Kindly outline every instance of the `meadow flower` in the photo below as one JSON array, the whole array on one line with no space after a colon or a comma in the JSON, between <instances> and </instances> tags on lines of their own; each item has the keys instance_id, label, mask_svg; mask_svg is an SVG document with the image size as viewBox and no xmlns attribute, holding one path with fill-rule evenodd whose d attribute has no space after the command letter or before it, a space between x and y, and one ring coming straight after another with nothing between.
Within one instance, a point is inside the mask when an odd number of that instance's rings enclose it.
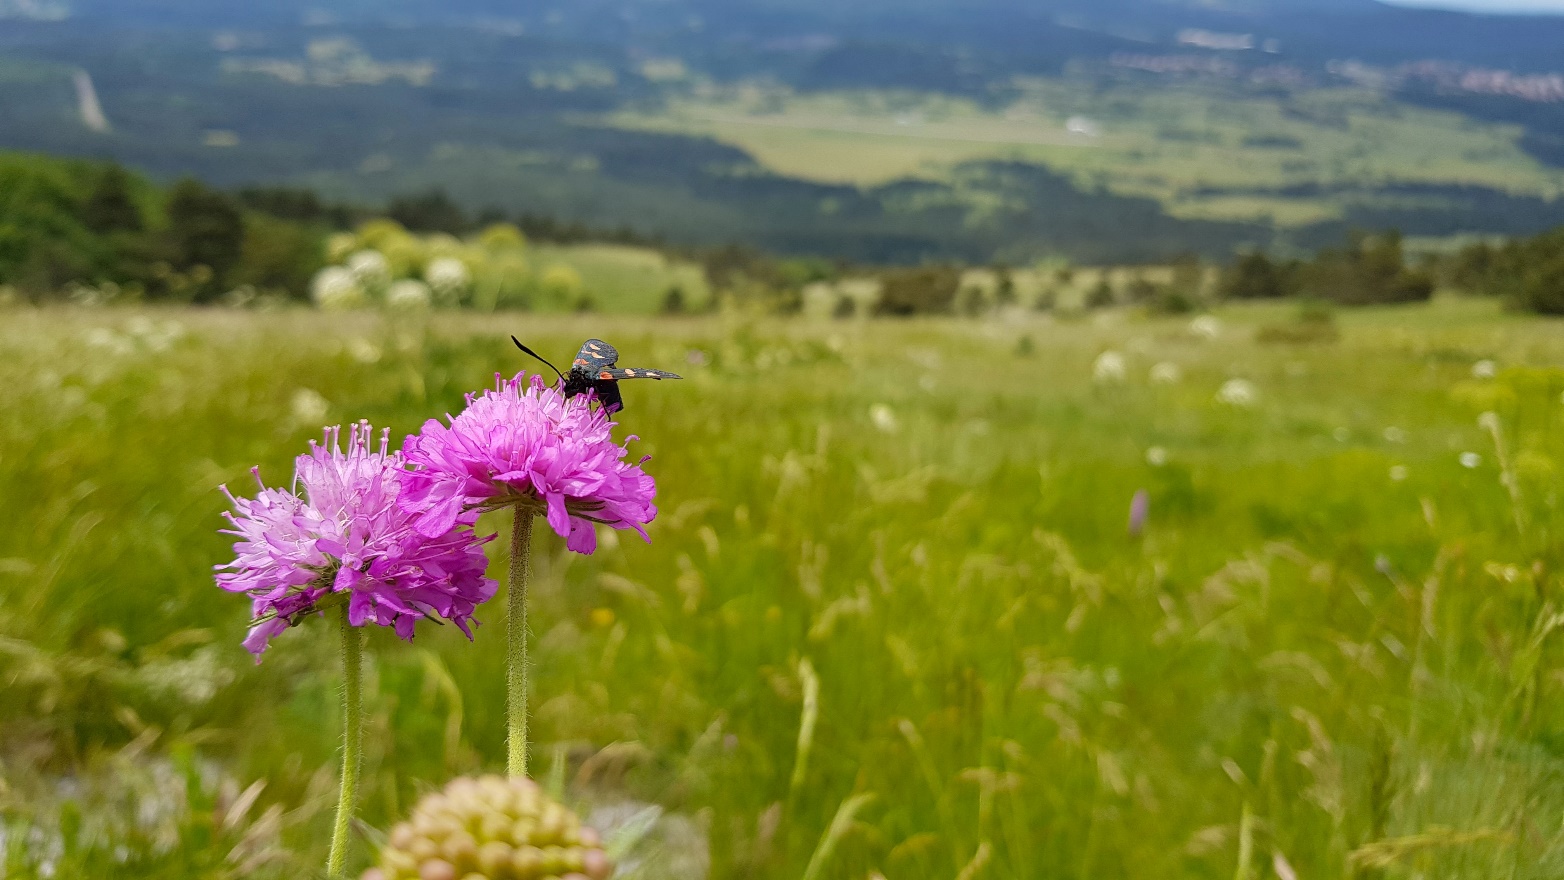
<instances>
[{"instance_id":1,"label":"meadow flower","mask_svg":"<svg viewBox=\"0 0 1564 880\"><path fill-rule=\"evenodd\" d=\"M540 375L524 381L522 373L507 381L497 376L496 389L468 397L466 409L446 426L432 419L404 443L404 455L412 468L402 502L423 535L441 535L473 511L517 505L539 511L572 551L589 554L596 549L595 523L635 531L649 541L644 525L655 517L655 481L634 462L625 461L628 449L610 436L615 423L584 394L567 400L559 389L546 386Z\"/></svg>"},{"instance_id":2,"label":"meadow flower","mask_svg":"<svg viewBox=\"0 0 1564 880\"><path fill-rule=\"evenodd\" d=\"M1461 466L1467 469L1474 469L1480 466L1482 462L1482 456L1478 453L1471 451L1467 451L1460 454L1459 459Z\"/></svg>"},{"instance_id":3,"label":"meadow flower","mask_svg":"<svg viewBox=\"0 0 1564 880\"><path fill-rule=\"evenodd\" d=\"M582 825L574 813L553 800L530 779L489 777L453 779L443 790L423 796L408 819L392 827L377 865L363 875L363 880L401 880L405 878L457 878L487 880L562 877L568 880L606 880L615 869L596 830Z\"/></svg>"},{"instance_id":4,"label":"meadow flower","mask_svg":"<svg viewBox=\"0 0 1564 880\"><path fill-rule=\"evenodd\" d=\"M1195 318L1190 322L1189 329L1191 334L1204 339L1215 339L1222 334L1222 322L1216 317L1209 315L1203 315Z\"/></svg>"},{"instance_id":5,"label":"meadow flower","mask_svg":"<svg viewBox=\"0 0 1564 880\"><path fill-rule=\"evenodd\" d=\"M237 498L223 486L236 512L224 514L233 528L225 532L237 536L234 561L218 567L217 582L225 590L250 595L255 624L244 646L258 657L277 633L326 608L346 604L349 624L392 626L403 639L411 639L417 621L426 617L450 620L466 633L476 606L494 596L498 585L483 576L487 561L471 528L477 514L466 512L432 535L414 529L415 514L397 505L407 475L400 455L388 453L385 434L377 452L369 446L373 429L364 421L351 427L346 450L342 447L339 427L326 430L325 441L297 458L293 491L261 485L256 498Z\"/></svg>"},{"instance_id":6,"label":"meadow flower","mask_svg":"<svg viewBox=\"0 0 1564 880\"><path fill-rule=\"evenodd\" d=\"M1168 452L1164 447L1158 446L1154 446L1147 449L1145 459L1148 464L1154 467L1160 467L1166 464L1168 460Z\"/></svg>"},{"instance_id":7,"label":"meadow flower","mask_svg":"<svg viewBox=\"0 0 1564 880\"><path fill-rule=\"evenodd\" d=\"M431 289L423 282L413 279L403 279L390 285L386 293L386 305L391 308L412 311L428 308L432 301Z\"/></svg>"},{"instance_id":8,"label":"meadow flower","mask_svg":"<svg viewBox=\"0 0 1564 880\"><path fill-rule=\"evenodd\" d=\"M1097 357L1093 365L1093 380L1099 383L1118 383L1124 380L1126 373L1126 364L1123 355L1116 351L1109 350L1104 352Z\"/></svg>"},{"instance_id":9,"label":"meadow flower","mask_svg":"<svg viewBox=\"0 0 1564 880\"><path fill-rule=\"evenodd\" d=\"M1135 492L1131 501L1128 523L1128 534L1132 537L1139 537L1143 532L1149 516L1149 494L1144 488Z\"/></svg>"},{"instance_id":10,"label":"meadow flower","mask_svg":"<svg viewBox=\"0 0 1564 880\"><path fill-rule=\"evenodd\" d=\"M302 426L321 424L326 418L330 405L329 401L318 392L308 388L298 388L290 398L290 410L295 422Z\"/></svg>"},{"instance_id":11,"label":"meadow flower","mask_svg":"<svg viewBox=\"0 0 1564 880\"><path fill-rule=\"evenodd\" d=\"M1153 384L1166 385L1176 384L1181 380L1182 374L1177 364L1170 362L1159 362L1152 367L1149 376L1150 380Z\"/></svg>"},{"instance_id":12,"label":"meadow flower","mask_svg":"<svg viewBox=\"0 0 1564 880\"><path fill-rule=\"evenodd\" d=\"M1387 442L1394 443L1402 443L1406 442L1407 436L1405 431L1399 427L1391 426L1383 430L1382 435Z\"/></svg>"},{"instance_id":13,"label":"meadow flower","mask_svg":"<svg viewBox=\"0 0 1564 880\"><path fill-rule=\"evenodd\" d=\"M588 555L597 549L596 524L635 530L649 542L644 526L656 516L654 480L635 463L624 460L629 451L611 438L612 422L602 407L592 407L590 393L567 399L559 387L548 387L540 375L526 381L524 372L507 381L497 374L495 389L467 397L467 407L446 426L432 419L404 443L404 455L412 467L401 502L423 535L439 535L475 512L509 507L513 510L507 602L507 662L508 770L513 777L527 775L527 689L528 667L527 600L533 519L541 513L570 550Z\"/></svg>"},{"instance_id":14,"label":"meadow flower","mask_svg":"<svg viewBox=\"0 0 1564 880\"><path fill-rule=\"evenodd\" d=\"M223 589L250 595L254 620L245 647L259 657L274 636L312 614L331 608L338 610L342 643L344 745L339 797L326 874L340 877L345 864L362 752L362 626L368 623L394 627L400 637L411 640L417 621L425 617L452 620L468 637L475 607L493 597L498 586L483 575L488 562L472 529L477 514L464 512L439 533L423 534L414 527L414 515L398 503L407 475L400 455L387 452L389 430L382 435L378 452L370 449L371 425L362 422L351 427L346 451L342 447L339 428L328 428L324 440L296 459L293 491L265 487L255 472L260 489L255 499L237 499L223 487L238 514L225 514L237 538L234 561L218 567L217 582Z\"/></svg>"},{"instance_id":15,"label":"meadow flower","mask_svg":"<svg viewBox=\"0 0 1564 880\"><path fill-rule=\"evenodd\" d=\"M1392 481L1399 482L1404 481L1408 476L1409 471L1407 467L1403 465L1392 465L1389 470L1389 477Z\"/></svg>"},{"instance_id":16,"label":"meadow flower","mask_svg":"<svg viewBox=\"0 0 1564 880\"><path fill-rule=\"evenodd\" d=\"M1229 380L1222 385L1217 394L1217 401L1233 406L1246 407L1252 405L1257 401L1258 393L1253 383L1243 379L1234 378Z\"/></svg>"},{"instance_id":17,"label":"meadow flower","mask_svg":"<svg viewBox=\"0 0 1564 880\"><path fill-rule=\"evenodd\" d=\"M392 274L389 262L385 255L374 249L363 249L352 254L347 258L346 267L357 284L367 290L380 290L390 283Z\"/></svg>"},{"instance_id":18,"label":"meadow flower","mask_svg":"<svg viewBox=\"0 0 1564 880\"><path fill-rule=\"evenodd\" d=\"M329 266L320 270L311 281L311 297L319 307L329 309L348 309L362 306L366 301L365 294L355 279L353 273L347 269L339 266Z\"/></svg>"},{"instance_id":19,"label":"meadow flower","mask_svg":"<svg viewBox=\"0 0 1564 880\"><path fill-rule=\"evenodd\" d=\"M424 279L437 299L443 302L455 302L471 283L471 273L463 261L455 257L446 256L432 260L424 270Z\"/></svg>"},{"instance_id":20,"label":"meadow flower","mask_svg":"<svg viewBox=\"0 0 1564 880\"><path fill-rule=\"evenodd\" d=\"M883 433L890 434L896 433L899 427L899 423L894 411L886 404L876 404L870 407L869 413L871 421L877 429Z\"/></svg>"},{"instance_id":21,"label":"meadow flower","mask_svg":"<svg viewBox=\"0 0 1564 880\"><path fill-rule=\"evenodd\" d=\"M1494 360L1488 359L1483 359L1474 363L1471 370L1471 375L1477 379L1493 379L1497 374L1497 366Z\"/></svg>"}]
</instances>

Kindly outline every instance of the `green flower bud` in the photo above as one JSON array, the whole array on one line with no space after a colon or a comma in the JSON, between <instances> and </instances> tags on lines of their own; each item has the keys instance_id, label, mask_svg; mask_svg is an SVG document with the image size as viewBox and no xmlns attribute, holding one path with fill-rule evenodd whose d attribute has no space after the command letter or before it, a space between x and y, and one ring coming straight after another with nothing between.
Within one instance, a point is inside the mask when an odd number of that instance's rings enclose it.
<instances>
[{"instance_id":1,"label":"green flower bud","mask_svg":"<svg viewBox=\"0 0 1564 880\"><path fill-rule=\"evenodd\" d=\"M487 776L477 779L456 779L442 791L425 796L414 808L408 821L395 825L380 856L379 865L363 875L363 880L554 880L608 880L614 867L601 845L601 837L594 829L582 827L573 812L547 798L531 780Z\"/></svg>"}]
</instances>

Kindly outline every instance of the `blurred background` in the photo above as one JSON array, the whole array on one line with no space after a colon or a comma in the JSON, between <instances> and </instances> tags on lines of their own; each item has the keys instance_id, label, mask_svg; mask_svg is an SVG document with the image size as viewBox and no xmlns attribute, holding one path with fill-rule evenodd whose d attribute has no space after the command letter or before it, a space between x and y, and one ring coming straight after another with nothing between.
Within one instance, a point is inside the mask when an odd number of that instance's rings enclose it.
<instances>
[{"instance_id":1,"label":"blurred background","mask_svg":"<svg viewBox=\"0 0 1564 880\"><path fill-rule=\"evenodd\" d=\"M258 666L240 647L249 607L212 584L211 567L232 558L218 485L247 489L252 464L277 485L323 425L368 418L400 438L526 362L508 342L512 332L559 364L591 335L616 344L626 365L682 372L682 383L627 383L620 429L660 483L651 543L606 533L590 558L537 536L535 762L542 783L606 832L624 878L1544 878L1564 875L1560 462L1564 452L1564 103L1564 2L1316 0L579 0L573 3L397 0L0 0L0 878L306 878L324 862L340 726L334 641L324 620L287 631ZM368 661L369 745L354 872L416 797L457 775L498 769L504 746L502 612L489 608L474 642L431 626L408 645L376 632Z\"/></svg>"}]
</instances>

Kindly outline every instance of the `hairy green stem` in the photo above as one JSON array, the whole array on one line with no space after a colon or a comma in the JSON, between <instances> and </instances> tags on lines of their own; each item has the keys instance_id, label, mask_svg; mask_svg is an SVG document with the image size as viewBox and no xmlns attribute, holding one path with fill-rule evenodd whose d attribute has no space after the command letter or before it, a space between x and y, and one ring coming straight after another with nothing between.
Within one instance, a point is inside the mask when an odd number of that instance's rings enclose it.
<instances>
[{"instance_id":1,"label":"hairy green stem","mask_svg":"<svg viewBox=\"0 0 1564 880\"><path fill-rule=\"evenodd\" d=\"M340 793L326 874L332 877L345 876L346 854L361 761L362 721L361 679L362 633L350 623L348 606L344 604L340 607L343 667L344 739Z\"/></svg>"},{"instance_id":2,"label":"hairy green stem","mask_svg":"<svg viewBox=\"0 0 1564 880\"><path fill-rule=\"evenodd\" d=\"M513 509L514 516L510 552L508 622L507 699L508 729L508 751L507 772L514 777L526 777L528 770L528 718L527 714L528 676L527 592L530 575L530 552L534 512L529 508L517 504Z\"/></svg>"}]
</instances>

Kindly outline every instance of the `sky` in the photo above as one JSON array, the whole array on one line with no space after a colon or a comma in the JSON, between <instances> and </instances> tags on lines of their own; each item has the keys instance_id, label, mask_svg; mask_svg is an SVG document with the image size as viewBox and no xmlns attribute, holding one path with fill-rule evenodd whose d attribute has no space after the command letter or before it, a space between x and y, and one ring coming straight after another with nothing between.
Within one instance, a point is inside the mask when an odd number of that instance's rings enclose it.
<instances>
[{"instance_id":1,"label":"sky","mask_svg":"<svg viewBox=\"0 0 1564 880\"><path fill-rule=\"evenodd\" d=\"M1477 12L1520 12L1564 14L1564 0L1386 0L1400 5L1454 9L1458 9Z\"/></svg>"}]
</instances>

